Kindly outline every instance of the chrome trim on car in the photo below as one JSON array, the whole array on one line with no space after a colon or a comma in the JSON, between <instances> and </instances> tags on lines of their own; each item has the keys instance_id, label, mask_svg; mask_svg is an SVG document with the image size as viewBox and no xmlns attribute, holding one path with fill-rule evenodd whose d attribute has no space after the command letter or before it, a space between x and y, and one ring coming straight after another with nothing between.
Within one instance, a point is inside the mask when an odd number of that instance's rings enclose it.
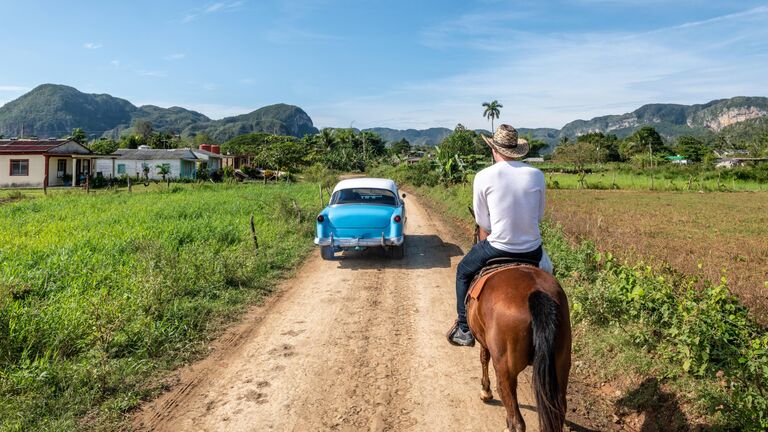
<instances>
[{"instance_id":1,"label":"chrome trim on car","mask_svg":"<svg viewBox=\"0 0 768 432\"><path fill-rule=\"evenodd\" d=\"M358 246L370 247L377 246L399 246L403 244L404 240L404 236L389 238L383 236L380 238L334 238L331 234L331 237L317 238L313 239L315 244L321 246L355 247Z\"/></svg>"}]
</instances>

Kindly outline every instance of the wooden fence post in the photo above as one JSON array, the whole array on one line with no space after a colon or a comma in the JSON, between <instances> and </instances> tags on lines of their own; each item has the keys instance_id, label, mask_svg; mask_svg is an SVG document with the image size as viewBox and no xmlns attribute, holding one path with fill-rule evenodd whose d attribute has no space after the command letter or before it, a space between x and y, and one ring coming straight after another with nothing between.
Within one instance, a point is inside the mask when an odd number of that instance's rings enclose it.
<instances>
[{"instance_id":1,"label":"wooden fence post","mask_svg":"<svg viewBox=\"0 0 768 432\"><path fill-rule=\"evenodd\" d=\"M250 228L252 235L252 237L256 254L258 254L259 245L255 229L254 215L252 214L250 218Z\"/></svg>"},{"instance_id":2,"label":"wooden fence post","mask_svg":"<svg viewBox=\"0 0 768 432\"><path fill-rule=\"evenodd\" d=\"M292 200L292 205L297 216L297 223L301 223L302 217L302 212L300 207L295 200Z\"/></svg>"},{"instance_id":3,"label":"wooden fence post","mask_svg":"<svg viewBox=\"0 0 768 432\"><path fill-rule=\"evenodd\" d=\"M129 176L127 179L128 192L130 192L128 193L132 192L132 189L131 180Z\"/></svg>"}]
</instances>

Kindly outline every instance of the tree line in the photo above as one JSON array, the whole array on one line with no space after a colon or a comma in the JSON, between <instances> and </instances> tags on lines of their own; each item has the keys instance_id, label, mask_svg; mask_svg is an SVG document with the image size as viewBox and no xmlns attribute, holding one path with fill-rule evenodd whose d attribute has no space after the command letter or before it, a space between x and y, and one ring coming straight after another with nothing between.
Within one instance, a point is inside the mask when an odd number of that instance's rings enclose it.
<instances>
[{"instance_id":1,"label":"tree line","mask_svg":"<svg viewBox=\"0 0 768 432\"><path fill-rule=\"evenodd\" d=\"M643 168L651 167L668 161L669 157L680 157L691 163L701 163L710 164L717 159L716 151L742 150L743 156L759 158L768 156L768 133L756 134L746 145L729 142L723 134L713 134L701 136L682 135L673 140L665 141L653 126L644 126L622 140L614 134L605 134L601 132L592 132L581 135L572 141L567 138L563 138L553 154L553 160L570 163L579 167L594 163L617 162L628 162L635 166Z\"/></svg>"}]
</instances>

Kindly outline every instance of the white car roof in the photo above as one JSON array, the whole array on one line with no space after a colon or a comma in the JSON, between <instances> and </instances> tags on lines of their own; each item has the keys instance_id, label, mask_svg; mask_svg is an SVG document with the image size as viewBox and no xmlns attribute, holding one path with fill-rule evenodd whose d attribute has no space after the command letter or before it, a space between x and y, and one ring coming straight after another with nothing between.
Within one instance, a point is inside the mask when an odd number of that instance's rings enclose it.
<instances>
[{"instance_id":1,"label":"white car roof","mask_svg":"<svg viewBox=\"0 0 768 432\"><path fill-rule=\"evenodd\" d=\"M397 196L397 188L395 182L389 179L373 178L353 178L340 181L333 190L334 193L339 190L355 188L366 188L383 189L391 191Z\"/></svg>"}]
</instances>

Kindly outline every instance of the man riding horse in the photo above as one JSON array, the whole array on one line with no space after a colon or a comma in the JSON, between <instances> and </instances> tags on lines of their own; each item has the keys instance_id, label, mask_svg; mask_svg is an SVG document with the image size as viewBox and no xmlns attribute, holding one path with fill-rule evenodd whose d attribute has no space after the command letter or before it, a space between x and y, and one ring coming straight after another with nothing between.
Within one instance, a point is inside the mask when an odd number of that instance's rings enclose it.
<instances>
[{"instance_id":1,"label":"man riding horse","mask_svg":"<svg viewBox=\"0 0 768 432\"><path fill-rule=\"evenodd\" d=\"M479 228L479 240L463 258L457 267L456 286L457 320L447 335L450 344L461 346L474 346L475 339L468 325L465 300L472 281L489 260L496 258L511 258L517 261L538 266L551 273L551 265L543 250L539 224L543 217L545 205L545 179L542 171L516 160L526 155L529 150L528 141L518 138L517 130L509 125L500 125L491 139L482 136L491 149L495 164L478 172L473 183L473 205L476 222Z\"/></svg>"}]
</instances>

